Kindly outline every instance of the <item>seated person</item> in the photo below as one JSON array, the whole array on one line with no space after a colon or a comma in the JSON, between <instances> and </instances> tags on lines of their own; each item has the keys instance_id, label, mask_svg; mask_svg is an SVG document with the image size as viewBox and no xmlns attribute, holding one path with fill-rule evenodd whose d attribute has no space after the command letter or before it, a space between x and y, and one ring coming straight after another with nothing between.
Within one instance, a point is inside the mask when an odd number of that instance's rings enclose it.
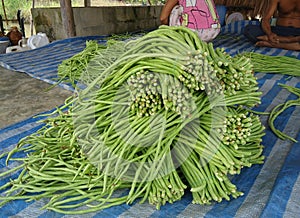
<instances>
[{"instance_id":1,"label":"seated person","mask_svg":"<svg viewBox=\"0 0 300 218\"><path fill-rule=\"evenodd\" d=\"M260 26L256 25L249 25L245 27L244 31L244 35L257 46L264 47L268 47L281 48L283 49L300 51L300 0L271 0L266 13L262 17L262 21ZM270 21L274 14L278 13L277 14L276 26L271 26Z\"/></svg>"},{"instance_id":2,"label":"seated person","mask_svg":"<svg viewBox=\"0 0 300 218\"><path fill-rule=\"evenodd\" d=\"M214 0L168 0L167 1L162 10L160 18L161 24L165 25L176 26L185 26L197 32L199 36L202 40L207 42L213 39L219 34L220 30L220 26L219 17L217 13L215 5L213 1Z\"/></svg>"}]
</instances>

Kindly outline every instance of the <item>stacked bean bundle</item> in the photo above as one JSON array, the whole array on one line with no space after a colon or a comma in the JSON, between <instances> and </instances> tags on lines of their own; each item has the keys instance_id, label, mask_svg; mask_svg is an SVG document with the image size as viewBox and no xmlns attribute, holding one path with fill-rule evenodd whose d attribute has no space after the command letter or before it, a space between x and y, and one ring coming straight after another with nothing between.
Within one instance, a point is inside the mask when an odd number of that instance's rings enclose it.
<instances>
[{"instance_id":1,"label":"stacked bean bundle","mask_svg":"<svg viewBox=\"0 0 300 218\"><path fill-rule=\"evenodd\" d=\"M263 162L261 139L264 129L258 118L246 109L259 103L261 93L257 91L257 84L251 69L251 63L246 59L233 58L220 49L213 49L212 44L203 43L194 32L186 28L161 26L160 28L141 37L123 44L123 53L106 67L100 67L99 71L95 70L99 66L103 66L105 56L98 54L90 63L82 77L96 78L88 81L86 88L67 101L63 108L58 109L45 120L46 125L35 133L23 139L15 149L8 154L8 159L13 160L12 155L18 152L26 152L26 157L18 158L23 164L7 173L0 174L2 176L24 167L24 169L18 178L0 187L1 191L8 188L6 197L0 197L2 204L15 199L35 200L45 197L51 198L45 208L68 214L79 214L99 210L124 203L130 204L139 199L141 203L147 200L158 208L166 203L180 200L189 188L195 204L209 204L213 201L229 200L242 194L230 180L228 176L240 173L242 168Z\"/></svg>"},{"instance_id":2,"label":"stacked bean bundle","mask_svg":"<svg viewBox=\"0 0 300 218\"><path fill-rule=\"evenodd\" d=\"M139 114L139 116L150 115L154 114L155 113L160 110L162 106L162 102L159 93L161 93L161 88L158 84L159 82L157 77L158 76L151 72L143 72L141 71L136 73L136 75L131 76L127 81L129 86L132 90L131 95L132 93L132 110L138 110L137 114Z\"/></svg>"}]
</instances>

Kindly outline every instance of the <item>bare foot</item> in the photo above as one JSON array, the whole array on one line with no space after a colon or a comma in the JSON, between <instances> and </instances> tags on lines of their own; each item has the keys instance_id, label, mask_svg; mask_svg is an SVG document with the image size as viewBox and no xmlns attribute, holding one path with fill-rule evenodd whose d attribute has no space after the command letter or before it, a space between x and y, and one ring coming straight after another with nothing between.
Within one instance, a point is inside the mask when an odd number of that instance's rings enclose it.
<instances>
[{"instance_id":1,"label":"bare foot","mask_svg":"<svg viewBox=\"0 0 300 218\"><path fill-rule=\"evenodd\" d=\"M256 42L255 46L262 47L272 47L275 46L270 43L271 42L265 41L259 41L257 42Z\"/></svg>"},{"instance_id":2,"label":"bare foot","mask_svg":"<svg viewBox=\"0 0 300 218\"><path fill-rule=\"evenodd\" d=\"M267 35L261 35L263 36L258 36L257 39L260 40L264 41L268 41L268 39Z\"/></svg>"},{"instance_id":3,"label":"bare foot","mask_svg":"<svg viewBox=\"0 0 300 218\"><path fill-rule=\"evenodd\" d=\"M278 36L278 42L285 43L300 42L300 36ZM257 39L263 41L269 41L268 37L266 36L268 35L261 35L263 36L258 36Z\"/></svg>"},{"instance_id":4,"label":"bare foot","mask_svg":"<svg viewBox=\"0 0 300 218\"><path fill-rule=\"evenodd\" d=\"M287 43L300 42L300 36L278 36L280 42L285 43Z\"/></svg>"},{"instance_id":5,"label":"bare foot","mask_svg":"<svg viewBox=\"0 0 300 218\"><path fill-rule=\"evenodd\" d=\"M300 49L300 43L296 42L297 43L273 43L266 41L258 41L255 45L255 46L262 47L268 47L279 48L283 49L299 51Z\"/></svg>"}]
</instances>

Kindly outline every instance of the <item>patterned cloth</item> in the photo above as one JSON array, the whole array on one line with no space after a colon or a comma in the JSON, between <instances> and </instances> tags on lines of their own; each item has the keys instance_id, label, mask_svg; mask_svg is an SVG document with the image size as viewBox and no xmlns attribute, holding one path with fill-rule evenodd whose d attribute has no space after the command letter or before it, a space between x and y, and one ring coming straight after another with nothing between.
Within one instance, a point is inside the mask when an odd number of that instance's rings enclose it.
<instances>
[{"instance_id":1,"label":"patterned cloth","mask_svg":"<svg viewBox=\"0 0 300 218\"><path fill-rule=\"evenodd\" d=\"M197 32L199 36L199 38L206 42L208 42L212 40L219 34L220 30L220 26L219 17L216 11L215 5L211 1L211 5L214 15L213 17L211 13L209 5L208 6L208 1L202 0L179 0L179 5L176 5L172 10L169 19L169 26L185 26Z\"/></svg>"}]
</instances>

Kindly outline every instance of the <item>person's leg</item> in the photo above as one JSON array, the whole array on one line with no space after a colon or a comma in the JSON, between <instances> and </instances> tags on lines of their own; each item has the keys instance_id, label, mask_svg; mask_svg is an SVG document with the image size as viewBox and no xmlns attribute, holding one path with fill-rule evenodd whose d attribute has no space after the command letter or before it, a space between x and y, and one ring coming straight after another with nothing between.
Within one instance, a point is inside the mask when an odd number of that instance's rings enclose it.
<instances>
[{"instance_id":1,"label":"person's leg","mask_svg":"<svg viewBox=\"0 0 300 218\"><path fill-rule=\"evenodd\" d=\"M292 43L273 43L266 41L258 41L255 45L255 46L262 47L267 47L278 48L290 50L300 51L300 43L296 42Z\"/></svg>"},{"instance_id":2,"label":"person's leg","mask_svg":"<svg viewBox=\"0 0 300 218\"><path fill-rule=\"evenodd\" d=\"M244 34L252 43L256 43L258 41L257 37L264 35L265 35L265 34L262 29L260 25L252 25L250 24L244 27Z\"/></svg>"},{"instance_id":3,"label":"person's leg","mask_svg":"<svg viewBox=\"0 0 300 218\"><path fill-rule=\"evenodd\" d=\"M277 43L272 43L268 41L268 38L263 31L260 26L249 25L245 27L244 31L244 35L256 45L254 46L265 47L280 48L289 50L293 50L300 51L300 41L298 40L300 35L300 28L273 26L271 27L273 32L279 36L279 42Z\"/></svg>"},{"instance_id":4,"label":"person's leg","mask_svg":"<svg viewBox=\"0 0 300 218\"><path fill-rule=\"evenodd\" d=\"M272 26L271 28L272 32L273 32L279 36L300 36L300 28L289 27L277 26Z\"/></svg>"},{"instance_id":5,"label":"person's leg","mask_svg":"<svg viewBox=\"0 0 300 218\"><path fill-rule=\"evenodd\" d=\"M279 41L283 43L287 43L300 42L300 35L298 36L278 36Z\"/></svg>"}]
</instances>

